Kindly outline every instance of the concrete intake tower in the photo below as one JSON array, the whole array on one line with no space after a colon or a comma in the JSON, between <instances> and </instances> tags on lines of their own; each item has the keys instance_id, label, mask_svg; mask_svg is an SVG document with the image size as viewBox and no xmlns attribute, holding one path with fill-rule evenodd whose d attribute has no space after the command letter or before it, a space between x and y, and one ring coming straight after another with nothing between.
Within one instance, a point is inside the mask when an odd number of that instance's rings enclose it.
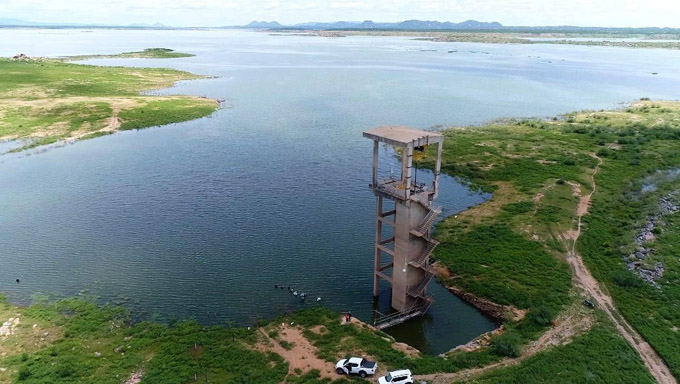
<instances>
[{"instance_id":1,"label":"concrete intake tower","mask_svg":"<svg viewBox=\"0 0 680 384\"><path fill-rule=\"evenodd\" d=\"M403 127L390 127L377 128L363 133L363 136L373 140L372 182L370 186L377 199L376 212L376 231L374 248L374 297L378 297L380 278L391 283L391 306L396 312L376 319L376 327L384 328L397 324L426 313L433 301L427 293L427 287L434 276L430 261L430 257L438 242L430 237L432 226L442 209L432 205L438 194L438 188L443 140L442 134ZM437 145L433 184L429 186L412 181L413 169L413 156L415 151L425 151L429 145ZM380 143L395 147L397 155L401 156L401 176L397 178L393 176L380 180L378 170ZM383 229L385 225L393 227L392 236L386 238ZM389 201L395 202L393 208Z\"/></svg>"}]
</instances>

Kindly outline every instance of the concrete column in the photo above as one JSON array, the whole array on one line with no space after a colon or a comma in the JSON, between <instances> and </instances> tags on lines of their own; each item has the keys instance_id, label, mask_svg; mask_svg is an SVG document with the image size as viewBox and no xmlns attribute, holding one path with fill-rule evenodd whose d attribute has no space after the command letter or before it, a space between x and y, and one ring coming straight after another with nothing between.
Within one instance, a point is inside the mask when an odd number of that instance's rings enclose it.
<instances>
[{"instance_id":1,"label":"concrete column","mask_svg":"<svg viewBox=\"0 0 680 384\"><path fill-rule=\"evenodd\" d=\"M379 143L376 139L376 141L374 141L373 150L373 159L372 180L372 188L376 188L378 182L379 150Z\"/></svg>"},{"instance_id":2,"label":"concrete column","mask_svg":"<svg viewBox=\"0 0 680 384\"><path fill-rule=\"evenodd\" d=\"M438 197L439 187L439 181L441 170L441 159L443 148L443 142L439 142L438 144L437 142L437 152L435 168L434 177L433 187L434 189L434 198Z\"/></svg>"},{"instance_id":3,"label":"concrete column","mask_svg":"<svg viewBox=\"0 0 680 384\"><path fill-rule=\"evenodd\" d=\"M412 144L405 149L406 166L405 171L405 180L406 199L408 199L410 195L410 192L412 184L412 175L413 153L414 149Z\"/></svg>"},{"instance_id":4,"label":"concrete column","mask_svg":"<svg viewBox=\"0 0 680 384\"><path fill-rule=\"evenodd\" d=\"M373 293L374 297L379 297L379 284L380 278L378 274L381 264L381 251L379 248L380 243L382 240L382 223L380 219L382 216L382 208L383 200L382 196L378 196L376 200L377 201L376 218L376 228L374 252L374 284ZM378 144L377 140L375 143Z\"/></svg>"}]
</instances>

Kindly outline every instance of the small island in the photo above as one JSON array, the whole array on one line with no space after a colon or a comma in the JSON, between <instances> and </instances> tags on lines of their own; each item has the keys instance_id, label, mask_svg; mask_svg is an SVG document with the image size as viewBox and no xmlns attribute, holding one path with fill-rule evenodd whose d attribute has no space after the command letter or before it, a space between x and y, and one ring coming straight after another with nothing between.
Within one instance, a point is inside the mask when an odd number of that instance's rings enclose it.
<instances>
[{"instance_id":1,"label":"small island","mask_svg":"<svg viewBox=\"0 0 680 384\"><path fill-rule=\"evenodd\" d=\"M14 151L60 142L93 138L123 130L138 129L190 120L206 116L214 112L218 106L217 100L193 96L160 96L144 95L140 93L170 87L178 81L199 79L204 77L186 72L169 69L110 67L76 64L71 61L98 58L173 58L188 57L192 55L159 48L153 48L138 52L129 52L116 55L90 56L80 56L58 59L34 58L18 55L10 59L0 59L0 72L12 74L0 79L0 142L14 140L22 142Z\"/></svg>"}]
</instances>

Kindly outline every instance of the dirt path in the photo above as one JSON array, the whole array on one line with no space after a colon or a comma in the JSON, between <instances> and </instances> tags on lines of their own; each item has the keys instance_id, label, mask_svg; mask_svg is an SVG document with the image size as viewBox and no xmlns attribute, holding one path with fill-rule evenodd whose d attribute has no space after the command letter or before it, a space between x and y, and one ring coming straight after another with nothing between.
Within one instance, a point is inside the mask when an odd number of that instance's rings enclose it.
<instances>
[{"instance_id":1,"label":"dirt path","mask_svg":"<svg viewBox=\"0 0 680 384\"><path fill-rule=\"evenodd\" d=\"M143 372L142 370L138 370L138 371L132 373L132 374L129 379L124 382L124 384L139 384L141 381L143 377Z\"/></svg>"},{"instance_id":2,"label":"dirt path","mask_svg":"<svg viewBox=\"0 0 680 384\"><path fill-rule=\"evenodd\" d=\"M563 238L573 241L570 249L567 254L567 259L574 271L575 284L594 300L612 321L617 329L633 348L637 350L645 365L659 384L674 384L678 383L663 360L656 352L627 322L614 307L612 298L600 288L599 284L586 267L581 256L576 250L576 244L581 234L582 222L582 217L588 213L592 196L596 190L595 178L602 163L602 159L594 154L590 155L597 159L598 163L590 177L592 186L591 192L587 196L582 196L576 209L576 214L578 221L577 229L568 231ZM569 343L574 335L580 334L588 330L594 322L593 318L589 316L570 315L557 320L556 325L552 327L538 339L527 346L520 357L500 361L483 367L465 370L454 373L442 373L416 376L416 380L427 380L437 384L448 384L455 380L464 380L501 368L518 364L531 357L554 346L563 345Z\"/></svg>"},{"instance_id":3,"label":"dirt path","mask_svg":"<svg viewBox=\"0 0 680 384\"><path fill-rule=\"evenodd\" d=\"M316 352L316 348L309 342L300 329L294 326L284 325L277 327L279 339L288 343L290 349L284 348L278 341L271 338L264 329L260 329L261 334L267 342L258 345L258 349L264 351L273 352L283 357L289 365L289 375L294 373L296 368L305 373L315 369L319 370L321 378L337 379L338 375L336 374L334 365L323 360L317 357Z\"/></svg>"},{"instance_id":4,"label":"dirt path","mask_svg":"<svg viewBox=\"0 0 680 384\"><path fill-rule=\"evenodd\" d=\"M621 334L633 348L637 350L645 365L659 384L678 384L676 380L663 360L656 352L642 337L621 315L615 307L611 296L602 290L599 283L592 275L585 265L581 256L576 249L576 243L581 234L582 218L588 211L591 199L596 190L595 177L602 163L602 159L592 154L598 160L598 164L591 176L592 190L588 195L582 197L577 210L578 224L571 248L566 258L573 269L576 282L599 306L607 315Z\"/></svg>"},{"instance_id":5,"label":"dirt path","mask_svg":"<svg viewBox=\"0 0 680 384\"><path fill-rule=\"evenodd\" d=\"M532 342L525 348L521 356L516 358L506 359L483 367L464 370L453 373L440 373L425 375L417 375L415 379L430 381L435 384L449 384L454 380L462 380L470 378L501 368L518 364L536 354L554 346L563 345L569 343L574 335L581 334L589 329L594 323L593 317L576 314L570 314L557 319L556 324L543 334L539 339Z\"/></svg>"}]
</instances>

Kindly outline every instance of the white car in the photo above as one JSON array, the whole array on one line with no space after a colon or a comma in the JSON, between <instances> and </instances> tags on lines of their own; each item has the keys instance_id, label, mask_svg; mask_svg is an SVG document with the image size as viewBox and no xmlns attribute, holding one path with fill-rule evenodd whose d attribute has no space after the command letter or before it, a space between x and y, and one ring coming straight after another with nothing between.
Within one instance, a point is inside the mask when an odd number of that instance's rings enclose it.
<instances>
[{"instance_id":1,"label":"white car","mask_svg":"<svg viewBox=\"0 0 680 384\"><path fill-rule=\"evenodd\" d=\"M363 378L369 375L374 375L376 372L378 366L377 362L369 361L365 359L356 357L351 357L353 358L339 360L336 366L336 372L339 374L353 374L361 376Z\"/></svg>"},{"instance_id":2,"label":"white car","mask_svg":"<svg viewBox=\"0 0 680 384\"><path fill-rule=\"evenodd\" d=\"M403 370L399 370L390 372L385 376L379 378L378 383L381 384L389 384L393 383L402 384L412 384L414 383L411 371L407 369Z\"/></svg>"}]
</instances>

